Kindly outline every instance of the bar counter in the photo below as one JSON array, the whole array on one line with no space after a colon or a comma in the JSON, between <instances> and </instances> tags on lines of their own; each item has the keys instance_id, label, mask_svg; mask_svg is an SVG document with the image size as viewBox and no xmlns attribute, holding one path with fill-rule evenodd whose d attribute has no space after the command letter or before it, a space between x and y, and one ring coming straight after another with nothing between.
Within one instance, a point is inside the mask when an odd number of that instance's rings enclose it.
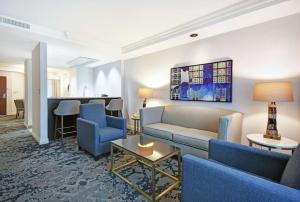
<instances>
[{"instance_id":1,"label":"bar counter","mask_svg":"<svg viewBox=\"0 0 300 202\"><path fill-rule=\"evenodd\" d=\"M105 101L105 105L107 105L110 101L112 99L118 99L121 97L60 97L58 98L54 97L52 98L48 98L48 136L49 140L53 140L54 138L54 137L55 117L53 112L57 107L60 101L65 100L79 100L82 104L87 103L91 100L94 99L104 99ZM64 118L64 124L65 126L70 125L70 124L75 125L75 120L73 116ZM58 127L60 127L60 121L58 121ZM106 112L107 114L109 113L107 112Z\"/></svg>"}]
</instances>

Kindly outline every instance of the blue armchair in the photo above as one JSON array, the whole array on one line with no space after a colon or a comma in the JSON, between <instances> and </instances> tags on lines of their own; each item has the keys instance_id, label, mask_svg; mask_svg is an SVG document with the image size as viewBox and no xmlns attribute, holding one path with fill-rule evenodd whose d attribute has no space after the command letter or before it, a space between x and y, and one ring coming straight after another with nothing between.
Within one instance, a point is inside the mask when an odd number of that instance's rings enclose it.
<instances>
[{"instance_id":1,"label":"blue armchair","mask_svg":"<svg viewBox=\"0 0 300 202\"><path fill-rule=\"evenodd\" d=\"M299 146L291 158L289 155L266 151L222 141L214 140L209 141L209 159L207 160L190 155L183 156L183 168L182 199L183 202L197 201L206 202L252 202L256 201L263 202L293 202L300 201L300 187L299 176L300 148Z\"/></svg>"},{"instance_id":2,"label":"blue armchair","mask_svg":"<svg viewBox=\"0 0 300 202\"><path fill-rule=\"evenodd\" d=\"M95 158L96 161L101 154L106 153L110 151L110 141L122 138L126 138L127 134L126 120L122 118L114 117L105 115L105 108L103 104L81 104L80 107L80 118L77 119L77 137L79 149L85 150L92 154Z\"/></svg>"}]
</instances>

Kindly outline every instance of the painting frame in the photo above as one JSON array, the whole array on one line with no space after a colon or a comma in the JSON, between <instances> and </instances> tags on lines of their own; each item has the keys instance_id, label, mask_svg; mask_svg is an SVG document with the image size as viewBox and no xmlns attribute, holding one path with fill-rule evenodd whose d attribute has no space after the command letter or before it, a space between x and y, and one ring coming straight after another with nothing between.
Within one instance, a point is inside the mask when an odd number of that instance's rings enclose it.
<instances>
[{"instance_id":1,"label":"painting frame","mask_svg":"<svg viewBox=\"0 0 300 202\"><path fill-rule=\"evenodd\" d=\"M224 103L232 103L233 73L233 61L234 60L230 59L212 62L199 64L174 67L170 69L170 100L185 101L215 102Z\"/></svg>"}]
</instances>

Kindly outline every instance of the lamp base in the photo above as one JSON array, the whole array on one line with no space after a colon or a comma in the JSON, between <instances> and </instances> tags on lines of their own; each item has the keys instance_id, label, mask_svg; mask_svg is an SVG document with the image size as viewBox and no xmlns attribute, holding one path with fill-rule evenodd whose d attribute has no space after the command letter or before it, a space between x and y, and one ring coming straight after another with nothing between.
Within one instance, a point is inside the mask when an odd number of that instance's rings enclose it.
<instances>
[{"instance_id":1,"label":"lamp base","mask_svg":"<svg viewBox=\"0 0 300 202\"><path fill-rule=\"evenodd\" d=\"M273 139L277 140L281 140L281 135L280 134L274 135L265 133L263 136L265 138Z\"/></svg>"},{"instance_id":2,"label":"lamp base","mask_svg":"<svg viewBox=\"0 0 300 202\"><path fill-rule=\"evenodd\" d=\"M278 132L277 128L277 124L276 113L277 113L276 104L275 102L270 102L268 106L268 122L266 132L264 135L264 138L267 138L279 140L281 139L281 137Z\"/></svg>"}]
</instances>

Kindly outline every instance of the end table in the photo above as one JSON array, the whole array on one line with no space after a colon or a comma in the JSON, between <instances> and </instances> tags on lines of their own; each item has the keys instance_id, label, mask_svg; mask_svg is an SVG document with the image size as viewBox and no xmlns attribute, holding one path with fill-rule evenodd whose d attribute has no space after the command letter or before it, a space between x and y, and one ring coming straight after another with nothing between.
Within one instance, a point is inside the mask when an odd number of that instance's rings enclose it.
<instances>
[{"instance_id":1,"label":"end table","mask_svg":"<svg viewBox=\"0 0 300 202\"><path fill-rule=\"evenodd\" d=\"M140 116L135 114L131 116L132 121L133 119L134 125L134 134L138 134L140 130Z\"/></svg>"},{"instance_id":2,"label":"end table","mask_svg":"<svg viewBox=\"0 0 300 202\"><path fill-rule=\"evenodd\" d=\"M290 150L291 150L293 154L294 151L297 147L299 143L291 139L285 137L281 137L281 140L278 140L266 138L263 137L263 134L249 134L248 133L247 138L249 142L249 146L253 147L253 144L259 145L260 146L267 147L270 152L272 148L273 149Z\"/></svg>"}]
</instances>

